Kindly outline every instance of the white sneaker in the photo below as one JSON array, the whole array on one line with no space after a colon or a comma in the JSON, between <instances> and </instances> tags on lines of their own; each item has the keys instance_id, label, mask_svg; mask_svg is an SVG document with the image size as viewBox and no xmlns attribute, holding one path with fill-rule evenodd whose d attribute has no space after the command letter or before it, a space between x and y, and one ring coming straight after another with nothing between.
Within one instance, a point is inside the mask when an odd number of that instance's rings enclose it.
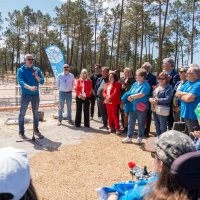
<instances>
[{"instance_id":1,"label":"white sneaker","mask_svg":"<svg viewBox=\"0 0 200 200\"><path fill-rule=\"evenodd\" d=\"M137 143L140 144L142 143L142 138L138 137L137 139Z\"/></svg>"},{"instance_id":2,"label":"white sneaker","mask_svg":"<svg viewBox=\"0 0 200 200\"><path fill-rule=\"evenodd\" d=\"M123 143L131 143L132 142L132 138L127 137L123 139L122 142Z\"/></svg>"}]
</instances>

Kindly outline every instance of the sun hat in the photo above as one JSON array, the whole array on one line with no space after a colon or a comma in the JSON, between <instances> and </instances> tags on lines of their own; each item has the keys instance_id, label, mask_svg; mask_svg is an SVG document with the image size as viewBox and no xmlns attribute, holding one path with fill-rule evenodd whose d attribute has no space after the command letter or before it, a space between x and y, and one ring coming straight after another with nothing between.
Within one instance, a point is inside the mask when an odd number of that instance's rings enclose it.
<instances>
[{"instance_id":1,"label":"sun hat","mask_svg":"<svg viewBox=\"0 0 200 200\"><path fill-rule=\"evenodd\" d=\"M21 199L26 192L30 184L30 170L29 163L27 158L27 154L24 150L18 149L11 147L3 147L5 148L0 148L0 194L8 193L13 195L14 196L13 200L17 200Z\"/></svg>"},{"instance_id":2,"label":"sun hat","mask_svg":"<svg viewBox=\"0 0 200 200\"><path fill-rule=\"evenodd\" d=\"M159 138L150 138L145 144L145 149L150 152L154 152L156 153L158 158L163 161L166 165L170 167L174 160L178 158L180 156L186 153L196 151L195 147L191 138L185 134L181 132L175 130L172 130L165 132L160 135Z\"/></svg>"}]
</instances>

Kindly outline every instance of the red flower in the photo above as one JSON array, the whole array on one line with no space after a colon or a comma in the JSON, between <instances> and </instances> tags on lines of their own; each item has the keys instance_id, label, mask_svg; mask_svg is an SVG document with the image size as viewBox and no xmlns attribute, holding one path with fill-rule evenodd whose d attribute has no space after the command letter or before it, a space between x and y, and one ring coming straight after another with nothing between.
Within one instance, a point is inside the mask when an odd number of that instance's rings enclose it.
<instances>
[{"instance_id":1,"label":"red flower","mask_svg":"<svg viewBox=\"0 0 200 200\"><path fill-rule=\"evenodd\" d=\"M130 169L132 169L137 165L135 163L131 162L129 162L128 165Z\"/></svg>"}]
</instances>

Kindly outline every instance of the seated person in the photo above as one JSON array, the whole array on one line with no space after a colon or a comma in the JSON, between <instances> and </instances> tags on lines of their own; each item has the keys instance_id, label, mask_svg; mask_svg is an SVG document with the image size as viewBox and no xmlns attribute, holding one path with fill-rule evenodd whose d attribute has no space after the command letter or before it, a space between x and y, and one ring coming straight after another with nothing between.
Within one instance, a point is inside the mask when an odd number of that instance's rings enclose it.
<instances>
[{"instance_id":1,"label":"seated person","mask_svg":"<svg viewBox=\"0 0 200 200\"><path fill-rule=\"evenodd\" d=\"M28 161L26 152L22 150L13 148L11 147L3 147L5 148L0 148L0 196L0 200L32 200L38 200L38 198L34 188L31 181L29 161Z\"/></svg>"},{"instance_id":2,"label":"seated person","mask_svg":"<svg viewBox=\"0 0 200 200\"><path fill-rule=\"evenodd\" d=\"M196 151L195 147L192 140L187 135L175 130L171 130L164 133L157 139L153 140L151 138L146 142L145 146L146 150L151 152L151 154L154 159L154 167L157 174L158 178L154 177L146 181L143 180L138 182L133 182L132 187L123 185L123 189L116 187L117 184L110 188L103 188L96 190L100 198L111 200L140 200L145 199L143 200L149 199L154 200L163 199L196 199L191 195L196 194L196 191L189 191L185 188L179 185L170 172L170 168L174 160L186 153Z\"/></svg>"}]
</instances>

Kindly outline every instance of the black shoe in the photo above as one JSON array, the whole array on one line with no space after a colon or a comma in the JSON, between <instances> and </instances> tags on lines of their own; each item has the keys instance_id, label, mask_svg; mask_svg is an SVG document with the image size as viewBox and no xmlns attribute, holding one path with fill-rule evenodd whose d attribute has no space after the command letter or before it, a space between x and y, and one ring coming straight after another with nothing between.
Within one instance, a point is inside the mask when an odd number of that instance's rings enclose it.
<instances>
[{"instance_id":1,"label":"black shoe","mask_svg":"<svg viewBox=\"0 0 200 200\"><path fill-rule=\"evenodd\" d=\"M72 120L68 120L68 124L73 125L74 125L74 122Z\"/></svg>"},{"instance_id":2,"label":"black shoe","mask_svg":"<svg viewBox=\"0 0 200 200\"><path fill-rule=\"evenodd\" d=\"M106 126L102 126L98 128L100 129L104 129L108 130L108 127Z\"/></svg>"},{"instance_id":3,"label":"black shoe","mask_svg":"<svg viewBox=\"0 0 200 200\"><path fill-rule=\"evenodd\" d=\"M39 130L34 130L33 133L35 135L40 139L43 139L44 137Z\"/></svg>"},{"instance_id":4,"label":"black shoe","mask_svg":"<svg viewBox=\"0 0 200 200\"><path fill-rule=\"evenodd\" d=\"M127 127L123 128L122 128L119 130L121 134L123 134L127 133L128 129Z\"/></svg>"},{"instance_id":5,"label":"black shoe","mask_svg":"<svg viewBox=\"0 0 200 200\"><path fill-rule=\"evenodd\" d=\"M20 134L19 132L19 137L24 140L25 140L28 138L24 135L26 134Z\"/></svg>"},{"instance_id":6,"label":"black shoe","mask_svg":"<svg viewBox=\"0 0 200 200\"><path fill-rule=\"evenodd\" d=\"M110 128L109 129L109 133L116 133L116 131L114 127Z\"/></svg>"}]
</instances>

